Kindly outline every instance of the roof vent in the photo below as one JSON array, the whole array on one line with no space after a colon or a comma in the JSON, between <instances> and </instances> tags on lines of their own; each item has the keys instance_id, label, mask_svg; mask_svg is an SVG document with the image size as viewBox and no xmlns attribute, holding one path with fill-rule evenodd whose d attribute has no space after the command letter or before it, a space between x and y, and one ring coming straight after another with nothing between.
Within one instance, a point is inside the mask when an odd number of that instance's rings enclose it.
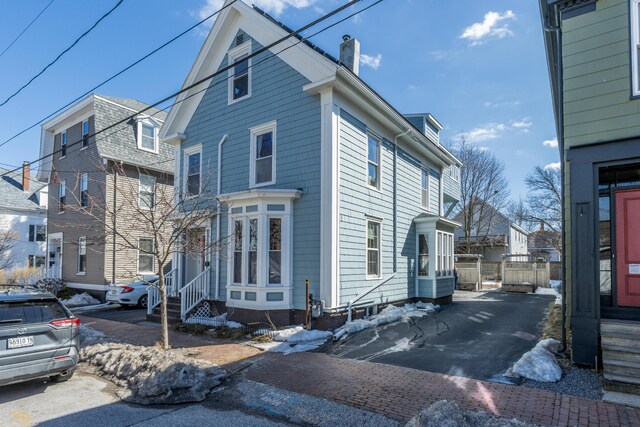
<instances>
[{"instance_id":1,"label":"roof vent","mask_svg":"<svg viewBox=\"0 0 640 427\"><path fill-rule=\"evenodd\" d=\"M238 46L244 43L245 39L244 37L244 33L241 33L237 35L235 43L236 43L236 46Z\"/></svg>"}]
</instances>

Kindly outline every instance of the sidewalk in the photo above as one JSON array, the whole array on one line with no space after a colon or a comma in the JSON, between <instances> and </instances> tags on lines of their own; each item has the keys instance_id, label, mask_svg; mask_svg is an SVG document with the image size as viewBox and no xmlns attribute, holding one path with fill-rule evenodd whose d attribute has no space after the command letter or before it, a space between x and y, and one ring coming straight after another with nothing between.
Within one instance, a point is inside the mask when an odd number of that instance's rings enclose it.
<instances>
[{"instance_id":1,"label":"sidewalk","mask_svg":"<svg viewBox=\"0 0 640 427\"><path fill-rule=\"evenodd\" d=\"M561 426L623 426L640 427L640 409L633 408L530 388L482 381L369 362L338 358L319 353L297 353L286 355L267 353L246 345L170 331L170 341L173 348L187 348L196 352L198 357L223 365L241 361L250 362L252 366L244 372L247 379L290 391L326 399L383 415L401 421L407 421L420 411L437 401L445 399L455 401L464 409L485 411L495 415L544 425ZM124 323L85 316L81 316L82 323L112 337L137 345L151 346L160 340L160 327L155 325Z\"/></svg>"}]
</instances>

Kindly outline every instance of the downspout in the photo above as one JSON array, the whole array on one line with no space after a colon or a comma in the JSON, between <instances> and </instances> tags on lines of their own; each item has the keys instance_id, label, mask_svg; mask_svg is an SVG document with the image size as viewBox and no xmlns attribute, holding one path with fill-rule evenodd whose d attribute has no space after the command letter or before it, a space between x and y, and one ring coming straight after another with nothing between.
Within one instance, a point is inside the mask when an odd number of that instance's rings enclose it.
<instances>
[{"instance_id":1,"label":"downspout","mask_svg":"<svg viewBox=\"0 0 640 427\"><path fill-rule=\"evenodd\" d=\"M225 134L220 141L218 145L217 168L217 191L216 196L217 204L216 227L216 245L220 242L221 237L220 224L220 210L221 204L219 198L218 198L221 193L221 189L222 147L224 143L228 140L229 135ZM216 279L215 300L219 302L220 271L220 258L219 253L216 257Z\"/></svg>"},{"instance_id":2,"label":"downspout","mask_svg":"<svg viewBox=\"0 0 640 427\"><path fill-rule=\"evenodd\" d=\"M560 155L561 193L561 231L561 250L562 254L561 261L561 273L563 282L562 287L562 314L561 337L561 347L560 352L564 353L567 349L566 340L566 311L567 307L566 302L567 291L566 268L566 245L565 220L566 216L565 199L565 171L564 148L564 128L563 105L563 81L562 58L562 36L560 10L554 5L554 11L556 26L545 25L544 30L548 32L554 32L557 34L556 41L556 58L557 68L556 72L557 86L557 92L556 109L558 120L558 143Z\"/></svg>"}]
</instances>

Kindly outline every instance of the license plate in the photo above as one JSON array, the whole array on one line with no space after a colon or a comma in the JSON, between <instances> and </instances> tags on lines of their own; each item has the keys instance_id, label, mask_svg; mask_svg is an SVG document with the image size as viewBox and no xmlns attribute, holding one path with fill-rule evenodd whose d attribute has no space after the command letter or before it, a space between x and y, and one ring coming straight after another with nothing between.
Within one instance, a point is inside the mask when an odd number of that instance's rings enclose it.
<instances>
[{"instance_id":1,"label":"license plate","mask_svg":"<svg viewBox=\"0 0 640 427\"><path fill-rule=\"evenodd\" d=\"M33 346L34 344L34 337L32 336L24 336L22 337L8 338L8 343L7 348L11 349L13 348L17 348Z\"/></svg>"}]
</instances>

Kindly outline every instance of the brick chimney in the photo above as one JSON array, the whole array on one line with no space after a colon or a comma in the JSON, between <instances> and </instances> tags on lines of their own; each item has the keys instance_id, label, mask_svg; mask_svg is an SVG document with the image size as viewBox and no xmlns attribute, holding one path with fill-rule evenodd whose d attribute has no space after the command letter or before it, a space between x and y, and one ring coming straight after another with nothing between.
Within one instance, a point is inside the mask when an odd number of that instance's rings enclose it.
<instances>
[{"instance_id":1,"label":"brick chimney","mask_svg":"<svg viewBox=\"0 0 640 427\"><path fill-rule=\"evenodd\" d=\"M30 186L30 164L27 160L23 162L22 175L22 187L23 191L28 191Z\"/></svg>"},{"instance_id":2,"label":"brick chimney","mask_svg":"<svg viewBox=\"0 0 640 427\"><path fill-rule=\"evenodd\" d=\"M340 46L340 62L344 64L348 68L355 74L358 75L359 74L360 52L360 43L357 39L353 39L348 35L343 35L343 42Z\"/></svg>"}]
</instances>

